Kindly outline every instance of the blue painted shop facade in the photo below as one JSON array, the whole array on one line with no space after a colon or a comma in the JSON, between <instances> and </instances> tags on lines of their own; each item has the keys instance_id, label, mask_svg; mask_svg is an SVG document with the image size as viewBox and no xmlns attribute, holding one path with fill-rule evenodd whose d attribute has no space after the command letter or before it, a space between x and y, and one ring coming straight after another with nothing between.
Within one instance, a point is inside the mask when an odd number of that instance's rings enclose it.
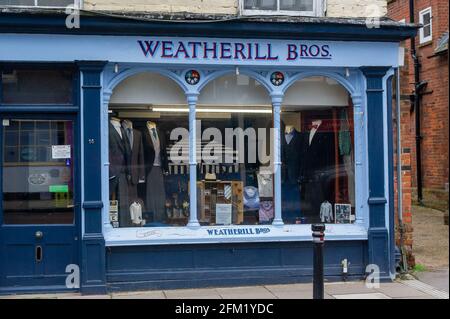
<instances>
[{"instance_id":1,"label":"blue painted shop facade","mask_svg":"<svg viewBox=\"0 0 450 319\"><path fill-rule=\"evenodd\" d=\"M351 107L353 148L352 177L334 186L354 184L348 222L327 224L325 256L325 274L331 280L343 280L342 260L350 262L347 278L358 279L365 277L367 265L378 265L382 281L395 277L395 262L391 109L391 80L399 59L399 43L415 33L414 27L384 21L379 28L369 28L358 22L334 23L325 21L288 23L241 21L202 23L141 22L101 17L82 17L80 30L66 29L60 15L24 15L4 14L0 19L0 56L2 79L0 99L2 178L0 189L0 293L75 290L86 294L117 290L123 290L303 282L312 279L311 217L289 219L284 213L282 141L287 100L292 99L294 88L311 78L330 79L322 85L339 85L348 96ZM266 107L273 126L274 150L273 196L270 222L253 222L219 221L205 223L202 179L196 150L202 130L197 128L196 119L207 109L233 120L233 116L222 110L216 112L204 96L211 84L219 85L222 78L244 77L258 83L256 90L266 95L258 110ZM111 167L109 115L116 112L139 119L147 104L159 104L146 99L145 87L159 81L169 81L184 101L177 103L170 97L157 113L161 119L175 108L184 114L190 147L183 170L187 190L186 197L185 224L147 224L142 227L116 227L112 218ZM80 267L80 287L66 286L67 275L73 274L73 265ZM19 85L22 73L24 77L41 79L42 87ZM66 91L60 95L41 93L64 87ZM138 96L132 107L125 99ZM26 96L23 91L29 89L37 95ZM239 181L230 179L230 184L239 188ZM238 112L238 104L229 107ZM221 108L230 106L223 102Z\"/></svg>"}]
</instances>

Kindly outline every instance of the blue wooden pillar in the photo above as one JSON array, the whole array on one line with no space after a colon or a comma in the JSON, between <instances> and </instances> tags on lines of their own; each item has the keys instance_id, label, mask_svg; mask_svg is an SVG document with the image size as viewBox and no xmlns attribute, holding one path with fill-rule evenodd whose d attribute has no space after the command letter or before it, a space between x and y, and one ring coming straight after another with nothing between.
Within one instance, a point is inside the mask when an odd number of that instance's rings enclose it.
<instances>
[{"instance_id":1,"label":"blue wooden pillar","mask_svg":"<svg viewBox=\"0 0 450 319\"><path fill-rule=\"evenodd\" d=\"M106 292L105 241L102 232L102 209L103 207L101 186L102 182L101 142L102 86L101 76L106 62L102 61L79 61L78 64L81 75L81 123L82 127L83 163L82 177L83 187L83 200L82 204L83 218L83 233L81 255L81 292L84 294L101 294Z\"/></svg>"},{"instance_id":2,"label":"blue wooden pillar","mask_svg":"<svg viewBox=\"0 0 450 319\"><path fill-rule=\"evenodd\" d=\"M369 197L368 201L369 207L368 253L368 264L377 265L380 271L380 280L390 280L390 257L389 234L386 224L386 208L387 200L385 194L385 190L388 185L385 185L385 156L384 133L387 129L384 125L384 116L385 108L384 99L383 79L389 67L363 67L361 69L366 78L367 111L368 129L368 139Z\"/></svg>"}]
</instances>

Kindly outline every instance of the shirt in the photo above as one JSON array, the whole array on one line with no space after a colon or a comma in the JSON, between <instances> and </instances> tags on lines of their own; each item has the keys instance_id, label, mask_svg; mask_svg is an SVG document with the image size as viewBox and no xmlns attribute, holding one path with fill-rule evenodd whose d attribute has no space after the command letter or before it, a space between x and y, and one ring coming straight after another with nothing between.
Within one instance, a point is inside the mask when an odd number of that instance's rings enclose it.
<instances>
[{"instance_id":1,"label":"shirt","mask_svg":"<svg viewBox=\"0 0 450 319\"><path fill-rule=\"evenodd\" d=\"M112 120L110 121L113 126L119 135L121 139L123 138L122 135L121 129L121 125L119 121Z\"/></svg>"},{"instance_id":2,"label":"shirt","mask_svg":"<svg viewBox=\"0 0 450 319\"><path fill-rule=\"evenodd\" d=\"M312 141L314 137L314 136L318 129L320 125L320 124L318 125L313 125L313 127L311 129L309 139L309 144L310 146Z\"/></svg>"},{"instance_id":3,"label":"shirt","mask_svg":"<svg viewBox=\"0 0 450 319\"><path fill-rule=\"evenodd\" d=\"M288 133L285 134L285 138L288 145L291 141L292 141L294 134L293 130L292 132Z\"/></svg>"}]
</instances>

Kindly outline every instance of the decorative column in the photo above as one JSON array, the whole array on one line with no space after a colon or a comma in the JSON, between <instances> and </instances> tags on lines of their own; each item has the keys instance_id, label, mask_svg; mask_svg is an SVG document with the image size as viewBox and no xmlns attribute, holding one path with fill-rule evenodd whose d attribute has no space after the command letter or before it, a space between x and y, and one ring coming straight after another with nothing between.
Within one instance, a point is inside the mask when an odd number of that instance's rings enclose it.
<instances>
[{"instance_id":1,"label":"decorative column","mask_svg":"<svg viewBox=\"0 0 450 319\"><path fill-rule=\"evenodd\" d=\"M196 139L197 138L196 125L196 106L198 98L198 93L187 93L187 100L189 108L189 159L190 197L190 214L189 218L188 227L196 228L200 226L198 219L197 210L197 148L198 147Z\"/></svg>"},{"instance_id":2,"label":"decorative column","mask_svg":"<svg viewBox=\"0 0 450 319\"><path fill-rule=\"evenodd\" d=\"M362 188L357 192L361 192L364 187L369 187L365 184L365 180L364 159L365 161L364 154L365 150L363 145L365 145L364 141L365 133L365 119L364 112L362 106L363 100L360 95L352 95L352 100L354 111L354 126L355 146L354 150L355 166L355 172L354 177L355 189L359 186ZM355 197L356 219L355 224L360 225L364 225L365 222L363 213L362 212L366 203L361 202L359 194L355 193ZM356 184L357 180L361 181L362 185L357 185Z\"/></svg>"},{"instance_id":3,"label":"decorative column","mask_svg":"<svg viewBox=\"0 0 450 319\"><path fill-rule=\"evenodd\" d=\"M102 210L104 205L102 199L102 173L103 168L101 154L101 147L102 143L101 136L102 83L101 78L103 69L106 64L104 61L80 61L77 63L81 74L81 108L82 144L83 174L82 179L83 199L82 206L84 225L82 242L81 291L84 294L101 294L106 293L106 286L105 241L102 232Z\"/></svg>"},{"instance_id":4,"label":"decorative column","mask_svg":"<svg viewBox=\"0 0 450 319\"><path fill-rule=\"evenodd\" d=\"M367 263L378 266L380 273L380 280L390 280L389 239L389 233L386 227L386 208L387 200L385 196L385 190L388 185L385 185L385 179L387 167L385 161L385 155L384 134L388 128L384 126L384 115L387 109L384 99L383 79L389 67L365 67L361 69L366 78L367 111L368 127L368 156L369 178L369 196L368 200L369 208L368 254L369 258Z\"/></svg>"},{"instance_id":5,"label":"decorative column","mask_svg":"<svg viewBox=\"0 0 450 319\"><path fill-rule=\"evenodd\" d=\"M283 96L282 94L272 94L273 118L274 134L273 138L274 180L274 219L272 225L277 226L282 226L284 225L282 217L282 202L281 179L281 139L280 128L281 107Z\"/></svg>"}]
</instances>

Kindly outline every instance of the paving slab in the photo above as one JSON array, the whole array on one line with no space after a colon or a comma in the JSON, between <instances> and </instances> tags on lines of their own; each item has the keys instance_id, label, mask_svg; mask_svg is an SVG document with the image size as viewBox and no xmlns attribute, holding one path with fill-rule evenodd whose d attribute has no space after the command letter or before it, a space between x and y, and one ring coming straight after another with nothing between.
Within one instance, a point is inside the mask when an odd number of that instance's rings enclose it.
<instances>
[{"instance_id":1,"label":"paving slab","mask_svg":"<svg viewBox=\"0 0 450 319\"><path fill-rule=\"evenodd\" d=\"M325 284L325 292L331 295L357 294L367 294L374 293L378 292L375 289L367 288L364 282L354 282L350 283L330 284Z\"/></svg>"},{"instance_id":2,"label":"paving slab","mask_svg":"<svg viewBox=\"0 0 450 319\"><path fill-rule=\"evenodd\" d=\"M257 286L253 287L244 287L222 288L218 288L216 289L220 296L224 299L274 299L277 297L263 286Z\"/></svg>"},{"instance_id":3,"label":"paving slab","mask_svg":"<svg viewBox=\"0 0 450 319\"><path fill-rule=\"evenodd\" d=\"M449 270L448 268L446 269L442 269L423 272L417 273L415 275L419 280L436 288L436 289L444 291L448 293L449 291Z\"/></svg>"},{"instance_id":4,"label":"paving slab","mask_svg":"<svg viewBox=\"0 0 450 319\"><path fill-rule=\"evenodd\" d=\"M382 283L380 284L380 288L377 288L376 290L388 296L393 298L406 297L423 297L427 296L427 294L411 287L405 285L401 283L393 282L395 283Z\"/></svg>"},{"instance_id":5,"label":"paving slab","mask_svg":"<svg viewBox=\"0 0 450 319\"><path fill-rule=\"evenodd\" d=\"M166 295L167 299L221 299L221 298L220 294L215 290L217 289L182 289L178 290L165 290L164 293Z\"/></svg>"},{"instance_id":6,"label":"paving slab","mask_svg":"<svg viewBox=\"0 0 450 319\"><path fill-rule=\"evenodd\" d=\"M338 295L334 295L332 296L336 299L392 299L382 293L363 293L361 294L350 294Z\"/></svg>"},{"instance_id":7,"label":"paving slab","mask_svg":"<svg viewBox=\"0 0 450 319\"><path fill-rule=\"evenodd\" d=\"M115 293L112 295L112 299L166 299L166 297L163 292L164 291L147 291L143 292L139 292L121 293Z\"/></svg>"}]
</instances>

